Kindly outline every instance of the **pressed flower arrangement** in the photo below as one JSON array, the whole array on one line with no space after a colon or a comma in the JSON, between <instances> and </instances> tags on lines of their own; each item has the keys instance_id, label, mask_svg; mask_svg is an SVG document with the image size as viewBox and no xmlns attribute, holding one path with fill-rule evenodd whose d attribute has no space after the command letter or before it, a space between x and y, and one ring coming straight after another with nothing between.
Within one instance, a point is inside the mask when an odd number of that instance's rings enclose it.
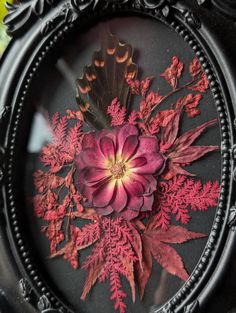
<instances>
[{"instance_id":1,"label":"pressed flower arrangement","mask_svg":"<svg viewBox=\"0 0 236 313\"><path fill-rule=\"evenodd\" d=\"M187 171L186 167L209 153L219 150L218 146L201 146L195 145L196 140L209 128L217 124L217 120L209 121L180 135L180 127L183 119L192 119L201 114L199 103L210 85L198 59L193 59L189 67L190 82L179 86L185 65L174 55L171 64L161 76L171 86L171 93L163 95L151 90L153 78L149 77L143 80L137 80L138 66L132 61L133 51L131 45L121 44L116 36L107 35L100 51L94 54L92 64L84 68L84 74L78 81L78 112L68 109L64 117L57 113L49 120L54 140L42 149L40 160L46 170L37 170L34 175L37 192L34 198L34 207L36 216L44 220L45 224L42 228L50 242L51 258L63 256L75 270L80 268L86 270L87 274L81 297L84 301L94 285L109 280L112 301L115 309L122 313L128 312L125 299L128 295L123 286L121 276L125 277L129 283L134 302L138 285L141 300L152 271L153 262L156 262L169 273L177 276L185 282L189 277L182 259L175 249L174 245L205 237L205 234L190 231L186 226L191 218L191 211L204 211L217 205L219 194L219 181L210 181L204 184L198 179L192 177L196 175ZM168 109L162 109L162 104L181 91L186 91L186 95L179 98L177 102ZM79 261L80 251L92 247L90 254L81 265ZM136 110L131 110L133 97L140 97L139 106ZM83 226L77 226L76 221L84 221Z\"/></svg>"}]
</instances>

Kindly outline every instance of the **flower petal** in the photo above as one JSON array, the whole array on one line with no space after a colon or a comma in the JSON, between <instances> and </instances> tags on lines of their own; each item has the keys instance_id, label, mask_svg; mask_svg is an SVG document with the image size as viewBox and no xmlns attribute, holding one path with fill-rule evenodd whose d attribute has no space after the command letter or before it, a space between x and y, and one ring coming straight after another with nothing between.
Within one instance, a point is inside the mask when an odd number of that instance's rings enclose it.
<instances>
[{"instance_id":1,"label":"flower petal","mask_svg":"<svg viewBox=\"0 0 236 313\"><path fill-rule=\"evenodd\" d=\"M79 171L81 171L87 166L83 161L81 157L81 153L76 159L76 164L78 172Z\"/></svg>"},{"instance_id":2,"label":"flower petal","mask_svg":"<svg viewBox=\"0 0 236 313\"><path fill-rule=\"evenodd\" d=\"M156 174L160 173L163 169L165 164L165 160L162 154L158 153L152 153L148 154L145 154L144 157L146 158L147 162L147 164L139 168L136 168L132 170L135 172L141 174Z\"/></svg>"},{"instance_id":3,"label":"flower petal","mask_svg":"<svg viewBox=\"0 0 236 313\"><path fill-rule=\"evenodd\" d=\"M127 205L127 208L131 209L135 211L138 211L138 213L143 205L144 200L143 197L131 197L133 198L129 198L129 201Z\"/></svg>"},{"instance_id":4,"label":"flower petal","mask_svg":"<svg viewBox=\"0 0 236 313\"><path fill-rule=\"evenodd\" d=\"M145 175L145 179L147 179L149 183L148 184L148 190L147 188L146 193L152 193L157 190L157 180L151 175Z\"/></svg>"},{"instance_id":5,"label":"flower petal","mask_svg":"<svg viewBox=\"0 0 236 313\"><path fill-rule=\"evenodd\" d=\"M98 148L92 149L92 147L81 152L80 157L81 155L82 160L86 165L90 167L92 165L95 167L104 169L106 168L104 156L103 156Z\"/></svg>"},{"instance_id":6,"label":"flower petal","mask_svg":"<svg viewBox=\"0 0 236 313\"><path fill-rule=\"evenodd\" d=\"M143 205L141 209L141 212L150 211L152 210L153 202L154 202L154 198L153 194L149 195L144 195L143 199L144 197L144 200Z\"/></svg>"},{"instance_id":7,"label":"flower petal","mask_svg":"<svg viewBox=\"0 0 236 313\"><path fill-rule=\"evenodd\" d=\"M157 182L155 178L151 175L141 175L136 173L132 173L132 178L137 181L138 181L142 184L143 188L144 191L142 192L146 194L151 193L156 190L157 184Z\"/></svg>"},{"instance_id":8,"label":"flower petal","mask_svg":"<svg viewBox=\"0 0 236 313\"><path fill-rule=\"evenodd\" d=\"M125 161L131 158L134 154L138 146L139 140L138 142L138 137L136 135L132 135L128 137L127 138L123 146L122 153L122 159Z\"/></svg>"},{"instance_id":9,"label":"flower petal","mask_svg":"<svg viewBox=\"0 0 236 313\"><path fill-rule=\"evenodd\" d=\"M128 137L134 135L138 136L138 130L134 125L126 124L121 128L119 129L118 134L118 149L119 153L121 153L125 142Z\"/></svg>"},{"instance_id":10,"label":"flower petal","mask_svg":"<svg viewBox=\"0 0 236 313\"><path fill-rule=\"evenodd\" d=\"M95 167L87 167L84 172L84 177L85 183L96 183L108 177L109 176L109 172L108 171L104 169L100 169Z\"/></svg>"},{"instance_id":11,"label":"flower petal","mask_svg":"<svg viewBox=\"0 0 236 313\"><path fill-rule=\"evenodd\" d=\"M105 216L109 215L113 212L113 208L111 206L107 206L104 208L96 208L96 212L101 215Z\"/></svg>"},{"instance_id":12,"label":"flower petal","mask_svg":"<svg viewBox=\"0 0 236 313\"><path fill-rule=\"evenodd\" d=\"M93 187L87 185L81 184L79 181L78 185L78 189L83 196L88 200L89 204L92 204L93 198L93 193L96 189Z\"/></svg>"},{"instance_id":13,"label":"flower petal","mask_svg":"<svg viewBox=\"0 0 236 313\"><path fill-rule=\"evenodd\" d=\"M96 146L95 133L96 132L90 132L92 133L85 134L82 141L82 148L83 150L89 148L94 148Z\"/></svg>"},{"instance_id":14,"label":"flower petal","mask_svg":"<svg viewBox=\"0 0 236 313\"><path fill-rule=\"evenodd\" d=\"M93 205L96 207L105 207L110 204L111 201L114 194L116 180L109 180L102 184L96 188L96 189L93 193Z\"/></svg>"},{"instance_id":15,"label":"flower petal","mask_svg":"<svg viewBox=\"0 0 236 313\"><path fill-rule=\"evenodd\" d=\"M116 186L115 190L114 199L111 204L113 208L116 212L120 212L124 209L126 205L128 200L127 193L125 189L121 180L118 180Z\"/></svg>"},{"instance_id":16,"label":"flower petal","mask_svg":"<svg viewBox=\"0 0 236 313\"><path fill-rule=\"evenodd\" d=\"M141 167L147 164L147 161L145 157L139 157L137 158L136 158L132 160L129 162L129 166L132 168L136 168Z\"/></svg>"},{"instance_id":17,"label":"flower petal","mask_svg":"<svg viewBox=\"0 0 236 313\"><path fill-rule=\"evenodd\" d=\"M136 156L140 156L144 154L149 153L159 152L159 141L156 136L140 136L139 139L139 146L138 150L136 154Z\"/></svg>"},{"instance_id":18,"label":"flower petal","mask_svg":"<svg viewBox=\"0 0 236 313\"><path fill-rule=\"evenodd\" d=\"M112 139L108 137L102 137L100 141L100 149L105 158L113 162L115 161L115 148L114 143Z\"/></svg>"},{"instance_id":19,"label":"flower petal","mask_svg":"<svg viewBox=\"0 0 236 313\"><path fill-rule=\"evenodd\" d=\"M123 183L128 195L128 197L132 198L133 197L141 197L144 192L144 186L133 176L135 175L131 175L123 181Z\"/></svg>"},{"instance_id":20,"label":"flower petal","mask_svg":"<svg viewBox=\"0 0 236 313\"><path fill-rule=\"evenodd\" d=\"M114 128L112 129L103 129L97 133L97 139L98 143L103 137L108 137L112 139L115 144L116 142L117 135L118 129L119 128Z\"/></svg>"}]
</instances>

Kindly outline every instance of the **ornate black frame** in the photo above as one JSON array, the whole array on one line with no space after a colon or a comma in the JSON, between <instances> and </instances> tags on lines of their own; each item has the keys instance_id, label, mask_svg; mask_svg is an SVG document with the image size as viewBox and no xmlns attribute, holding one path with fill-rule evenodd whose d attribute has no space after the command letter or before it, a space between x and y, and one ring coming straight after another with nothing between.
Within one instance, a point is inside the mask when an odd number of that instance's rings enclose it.
<instances>
[{"instance_id":1,"label":"ornate black frame","mask_svg":"<svg viewBox=\"0 0 236 313\"><path fill-rule=\"evenodd\" d=\"M58 1L50 0L22 0L18 5L8 5L9 13L5 19L8 32L13 38L0 63L1 90L0 97L1 111L0 126L1 130L0 137L0 215L0 242L2 254L0 265L11 276L13 290L2 289L0 300L4 312L18 312L19 306L22 312L37 312L46 313L72 312L50 289L46 282L41 276L26 244L19 223L13 189L13 167L18 128L26 96L34 76L37 72L41 64L51 50L66 37L77 23L88 17L92 20L99 17L120 12L135 13L153 16L167 24L181 36L187 42L201 62L208 77L219 115L221 131L222 175L220 199L215 219L210 236L202 256L190 278L175 296L163 307L155 312L171 313L175 312L198 313L210 299L210 288L216 285L224 273L223 269L229 261L233 248L236 243L236 210L234 190L236 182L236 150L235 133L236 123L235 117L236 87L233 83L236 73L236 65L231 56L236 45L236 41L231 33L227 30L234 27L233 21L236 17L234 1L228 0L223 3L216 0L181 1L165 0L62 0ZM220 263L222 270L218 269L217 273L212 274ZM218 27L214 22L214 18L221 22ZM225 37L220 35L225 29ZM18 294L24 302L17 299ZM226 46L228 50L221 50Z\"/></svg>"}]
</instances>

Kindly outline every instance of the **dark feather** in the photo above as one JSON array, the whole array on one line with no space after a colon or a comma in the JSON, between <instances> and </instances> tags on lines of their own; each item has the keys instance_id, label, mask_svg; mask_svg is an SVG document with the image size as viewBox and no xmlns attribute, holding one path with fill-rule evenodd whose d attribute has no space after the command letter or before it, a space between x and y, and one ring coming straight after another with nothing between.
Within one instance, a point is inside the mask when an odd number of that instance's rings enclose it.
<instances>
[{"instance_id":1,"label":"dark feather","mask_svg":"<svg viewBox=\"0 0 236 313\"><path fill-rule=\"evenodd\" d=\"M107 108L111 103L113 99L118 98L122 106L128 107L129 102L130 90L127 81L127 77L136 78L138 69L136 64L134 64L132 60L133 54L133 49L131 45L121 43L116 36L107 33L103 41L101 50L95 52L92 58L92 64L84 68L83 76L77 80L77 101L80 108L84 115L86 122L95 128L98 129L109 127L109 119L107 115Z\"/></svg>"}]
</instances>

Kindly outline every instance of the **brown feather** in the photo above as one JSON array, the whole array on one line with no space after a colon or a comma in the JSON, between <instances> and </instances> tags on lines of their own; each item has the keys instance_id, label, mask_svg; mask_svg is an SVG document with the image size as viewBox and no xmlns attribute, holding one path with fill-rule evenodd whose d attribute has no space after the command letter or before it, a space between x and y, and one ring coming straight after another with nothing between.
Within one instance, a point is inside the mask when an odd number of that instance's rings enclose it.
<instances>
[{"instance_id":1,"label":"brown feather","mask_svg":"<svg viewBox=\"0 0 236 313\"><path fill-rule=\"evenodd\" d=\"M94 52L92 59L92 64L84 68L83 76L77 80L77 98L78 104L85 117L85 121L95 128L98 129L109 127L109 119L107 115L107 108L111 103L113 99L118 98L122 105L128 107L129 103L130 90L127 82L127 78L136 78L138 69L137 65L133 63L133 49L131 45L122 43L118 40L117 36L107 33L103 40L101 50ZM85 106L87 110L83 110Z\"/></svg>"}]
</instances>

